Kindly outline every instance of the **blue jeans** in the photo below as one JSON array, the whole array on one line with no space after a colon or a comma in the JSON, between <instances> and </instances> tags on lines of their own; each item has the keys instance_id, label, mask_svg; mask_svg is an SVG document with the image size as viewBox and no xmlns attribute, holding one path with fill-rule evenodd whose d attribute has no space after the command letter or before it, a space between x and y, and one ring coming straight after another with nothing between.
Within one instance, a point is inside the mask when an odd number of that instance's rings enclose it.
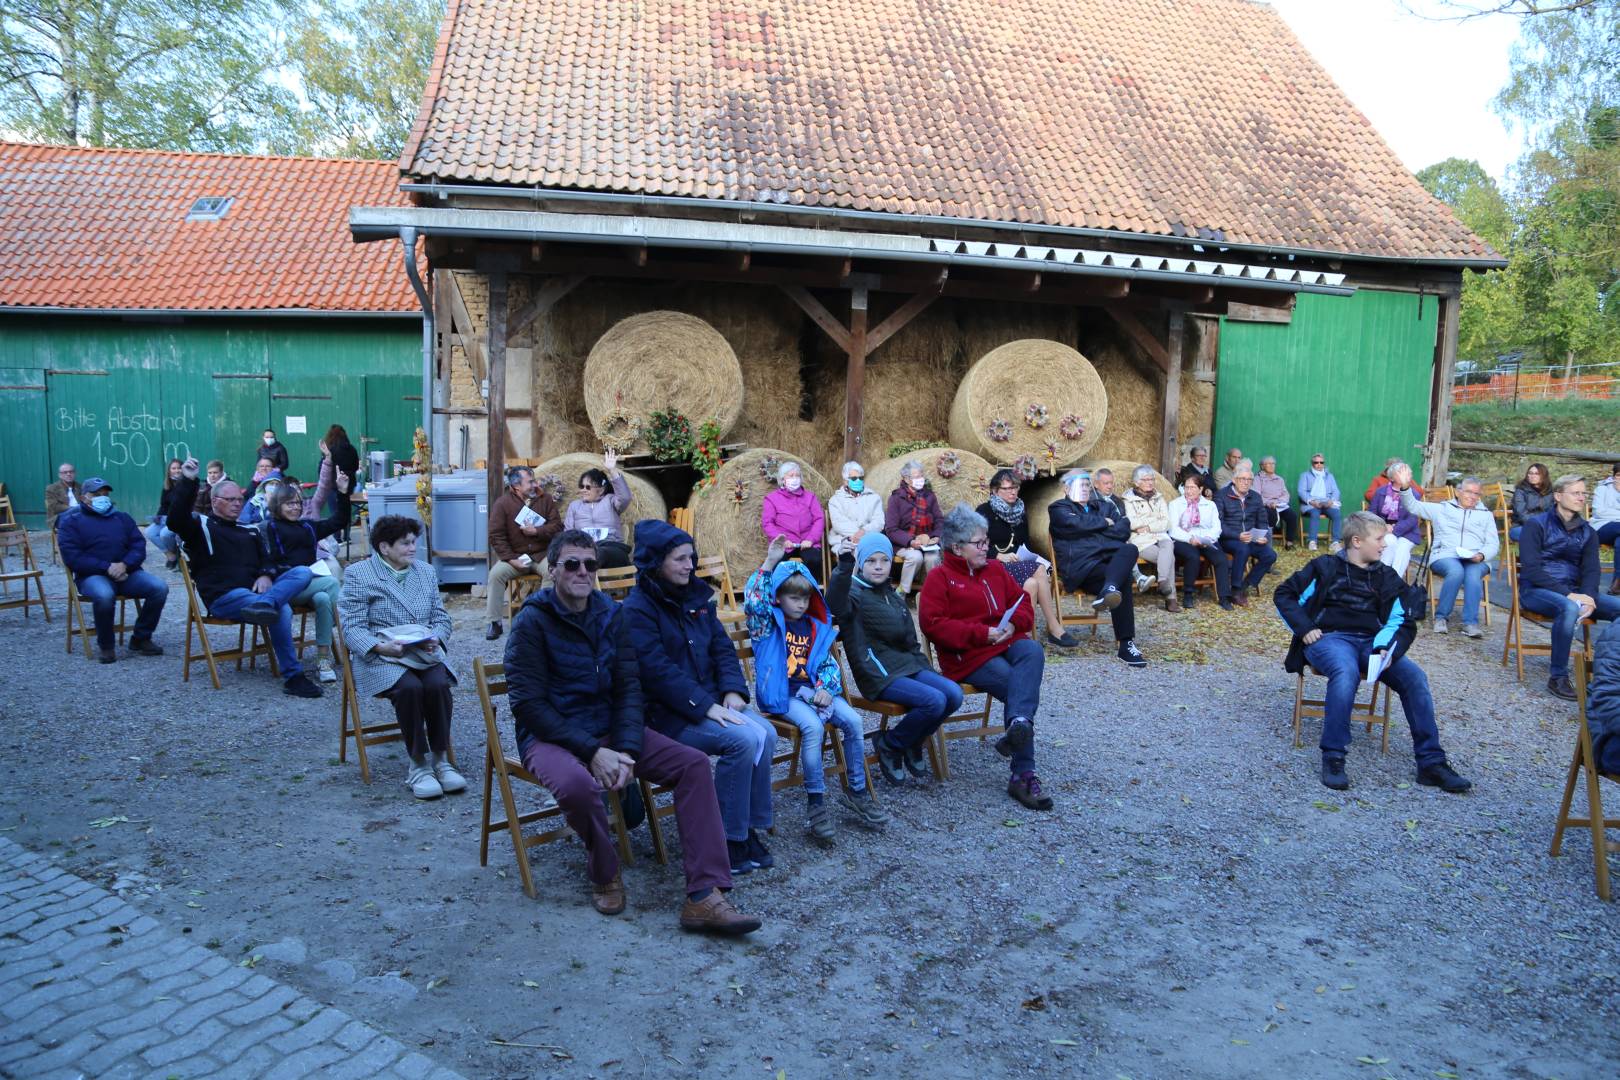
<instances>
[{"instance_id":1,"label":"blue jeans","mask_svg":"<svg viewBox=\"0 0 1620 1080\"><path fill-rule=\"evenodd\" d=\"M1462 618L1464 625L1477 625L1480 620L1479 608L1483 593L1483 580L1490 570L1487 562L1464 562L1454 557L1435 559L1431 564L1431 572L1441 576L1442 582L1433 615L1437 618L1450 618L1459 590L1463 593Z\"/></svg>"},{"instance_id":2,"label":"blue jeans","mask_svg":"<svg viewBox=\"0 0 1620 1080\"><path fill-rule=\"evenodd\" d=\"M177 535L168 529L163 519L159 519L148 525L143 534L150 543L164 552L170 560L178 556L179 540Z\"/></svg>"},{"instance_id":3,"label":"blue jeans","mask_svg":"<svg viewBox=\"0 0 1620 1080\"><path fill-rule=\"evenodd\" d=\"M153 574L138 569L130 572L122 582L116 582L104 575L87 576L78 582L79 593L91 600L98 646L103 650L113 649L115 644L113 629L117 596L131 597L141 601L139 613L132 631L131 641L149 641L160 619L168 592L167 584Z\"/></svg>"},{"instance_id":4,"label":"blue jeans","mask_svg":"<svg viewBox=\"0 0 1620 1080\"><path fill-rule=\"evenodd\" d=\"M801 759L803 771L803 786L808 794L824 794L826 789L823 760L823 743L826 724L820 719L817 709L809 703L794 697L784 715L801 731ZM848 772L848 787L855 792L861 792L866 786L864 730L861 718L841 695L832 698L832 714L829 722L838 729Z\"/></svg>"},{"instance_id":5,"label":"blue jeans","mask_svg":"<svg viewBox=\"0 0 1620 1080\"><path fill-rule=\"evenodd\" d=\"M1518 542L1520 538L1523 529L1523 525L1514 525L1510 527L1509 534L1511 542Z\"/></svg>"},{"instance_id":6,"label":"blue jeans","mask_svg":"<svg viewBox=\"0 0 1620 1080\"><path fill-rule=\"evenodd\" d=\"M1331 631L1325 634L1315 643L1305 647L1305 656L1312 667L1328 681L1323 729L1320 746L1323 756L1343 759L1351 742L1350 715L1372 648L1373 636ZM1411 734L1417 766L1422 769L1445 762L1446 756L1440 744L1432 697L1426 676L1415 662L1403 656L1383 672L1379 680L1399 696Z\"/></svg>"},{"instance_id":7,"label":"blue jeans","mask_svg":"<svg viewBox=\"0 0 1620 1080\"><path fill-rule=\"evenodd\" d=\"M1317 508L1307 504L1301 507L1303 540L1317 543L1320 519L1324 516L1330 523L1330 542L1339 540L1341 525L1341 509L1336 507Z\"/></svg>"},{"instance_id":8,"label":"blue jeans","mask_svg":"<svg viewBox=\"0 0 1620 1080\"><path fill-rule=\"evenodd\" d=\"M1520 586L1520 604L1525 609L1553 619L1550 631L1551 635L1550 674L1553 678L1567 677L1571 674L1569 656L1579 622L1579 607L1565 595L1549 589ZM1613 622L1620 617L1620 597L1601 593L1593 598L1596 603L1594 619Z\"/></svg>"},{"instance_id":9,"label":"blue jeans","mask_svg":"<svg viewBox=\"0 0 1620 1080\"><path fill-rule=\"evenodd\" d=\"M208 605L208 614L215 618L236 619L246 607L259 603L270 603L277 608L277 621L268 627L268 634L283 679L290 679L304 670L293 646L290 603L310 582L312 575L307 567L299 567L289 570L276 579L269 590L261 594L245 588L233 589L221 595Z\"/></svg>"},{"instance_id":10,"label":"blue jeans","mask_svg":"<svg viewBox=\"0 0 1620 1080\"><path fill-rule=\"evenodd\" d=\"M1272 544L1251 544L1238 540L1223 537L1220 541L1221 548L1230 558L1230 580L1232 589L1256 588L1278 558Z\"/></svg>"},{"instance_id":11,"label":"blue jeans","mask_svg":"<svg viewBox=\"0 0 1620 1080\"><path fill-rule=\"evenodd\" d=\"M894 726L889 728L886 737L889 744L902 750L919 746L935 732L944 720L960 709L964 696L957 683L930 669L925 669L912 675L895 678L878 694L878 699L903 706L908 710Z\"/></svg>"},{"instance_id":12,"label":"blue jeans","mask_svg":"<svg viewBox=\"0 0 1620 1080\"><path fill-rule=\"evenodd\" d=\"M968 675L967 681L1004 703L1004 726L1016 717L1033 721L1039 706L1039 695L1044 666L1044 650L1028 637L1017 640L1006 652L987 661ZM1011 762L1011 770L1014 775L1034 770L1033 743L1030 750L1014 755Z\"/></svg>"},{"instance_id":13,"label":"blue jeans","mask_svg":"<svg viewBox=\"0 0 1620 1080\"><path fill-rule=\"evenodd\" d=\"M772 761L777 735L770 723L749 708L741 711L748 721L742 725L724 725L712 719L684 726L675 735L677 741L719 759L715 766L714 783L727 840L742 841L747 839L749 829L769 829L772 824L772 798L771 783Z\"/></svg>"}]
</instances>

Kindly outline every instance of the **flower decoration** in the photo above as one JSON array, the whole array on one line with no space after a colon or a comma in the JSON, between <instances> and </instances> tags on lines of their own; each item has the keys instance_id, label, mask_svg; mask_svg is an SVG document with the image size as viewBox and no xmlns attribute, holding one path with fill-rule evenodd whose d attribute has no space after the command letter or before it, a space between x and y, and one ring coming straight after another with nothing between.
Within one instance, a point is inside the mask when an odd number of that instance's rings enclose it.
<instances>
[{"instance_id":1,"label":"flower decoration","mask_svg":"<svg viewBox=\"0 0 1620 1080\"><path fill-rule=\"evenodd\" d=\"M961 467L961 458L954 450L948 450L938 456L935 463L935 469L938 476L943 479L949 479L957 475Z\"/></svg>"},{"instance_id":2,"label":"flower decoration","mask_svg":"<svg viewBox=\"0 0 1620 1080\"><path fill-rule=\"evenodd\" d=\"M999 417L990 421L986 428L986 433L991 440L1000 443L1009 442L1012 436L1012 425L1006 420Z\"/></svg>"},{"instance_id":3,"label":"flower decoration","mask_svg":"<svg viewBox=\"0 0 1620 1080\"><path fill-rule=\"evenodd\" d=\"M652 412L646 427L646 439L649 449L657 461L672 461L686 459L690 456L693 446L691 426L686 417L675 409L671 408Z\"/></svg>"},{"instance_id":4,"label":"flower decoration","mask_svg":"<svg viewBox=\"0 0 1620 1080\"><path fill-rule=\"evenodd\" d=\"M1025 417L1025 424L1032 429L1039 430L1047 425L1049 418L1049 411L1045 404L1038 403L1032 403L1026 408Z\"/></svg>"},{"instance_id":5,"label":"flower decoration","mask_svg":"<svg viewBox=\"0 0 1620 1080\"><path fill-rule=\"evenodd\" d=\"M1015 459L1010 468L1024 481L1028 481L1038 477L1039 467L1035 455L1031 454L1024 454Z\"/></svg>"},{"instance_id":6,"label":"flower decoration","mask_svg":"<svg viewBox=\"0 0 1620 1080\"><path fill-rule=\"evenodd\" d=\"M1059 433L1064 439L1073 441L1081 438L1085 430L1085 422L1076 414L1070 413L1062 417L1059 423Z\"/></svg>"},{"instance_id":7,"label":"flower decoration","mask_svg":"<svg viewBox=\"0 0 1620 1080\"><path fill-rule=\"evenodd\" d=\"M552 498L559 506L563 501L567 492L562 478L557 473L547 473L536 476L536 482L541 491Z\"/></svg>"},{"instance_id":8,"label":"flower decoration","mask_svg":"<svg viewBox=\"0 0 1620 1080\"><path fill-rule=\"evenodd\" d=\"M1049 476L1054 476L1056 472L1056 463L1058 456L1058 444L1051 440L1046 440L1044 444L1043 456Z\"/></svg>"},{"instance_id":9,"label":"flower decoration","mask_svg":"<svg viewBox=\"0 0 1620 1080\"><path fill-rule=\"evenodd\" d=\"M758 468L761 477L769 486L776 486L778 482L778 471L782 463L781 459L774 455L768 454L759 459Z\"/></svg>"},{"instance_id":10,"label":"flower decoration","mask_svg":"<svg viewBox=\"0 0 1620 1080\"><path fill-rule=\"evenodd\" d=\"M718 420L711 418L700 425L692 450L691 460L700 477L694 489L701 490L713 484L721 461L721 432Z\"/></svg>"},{"instance_id":11,"label":"flower decoration","mask_svg":"<svg viewBox=\"0 0 1620 1080\"><path fill-rule=\"evenodd\" d=\"M604 447L620 452L630 450L642 437L642 424L639 418L634 417L621 409L616 408L604 416L595 433L598 439Z\"/></svg>"},{"instance_id":12,"label":"flower decoration","mask_svg":"<svg viewBox=\"0 0 1620 1080\"><path fill-rule=\"evenodd\" d=\"M746 505L750 495L750 488L746 479L738 478L733 481L729 495L731 501L737 505Z\"/></svg>"},{"instance_id":13,"label":"flower decoration","mask_svg":"<svg viewBox=\"0 0 1620 1080\"><path fill-rule=\"evenodd\" d=\"M413 437L413 464L417 473L415 506L419 517L425 529L431 527L432 515L432 471L430 446L427 434L423 428L417 427Z\"/></svg>"}]
</instances>

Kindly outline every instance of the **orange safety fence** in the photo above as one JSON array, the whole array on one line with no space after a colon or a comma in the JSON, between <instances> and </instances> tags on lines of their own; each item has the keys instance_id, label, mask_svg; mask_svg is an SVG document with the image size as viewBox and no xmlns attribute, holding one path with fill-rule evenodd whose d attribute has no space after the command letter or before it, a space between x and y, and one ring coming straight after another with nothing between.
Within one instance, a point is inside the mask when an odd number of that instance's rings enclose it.
<instances>
[{"instance_id":1,"label":"orange safety fence","mask_svg":"<svg viewBox=\"0 0 1620 1080\"><path fill-rule=\"evenodd\" d=\"M1462 404L1494 401L1535 400L1574 398L1607 400L1617 396L1615 377L1605 374L1565 377L1547 372L1494 374L1488 383L1454 386L1452 392L1453 404Z\"/></svg>"}]
</instances>

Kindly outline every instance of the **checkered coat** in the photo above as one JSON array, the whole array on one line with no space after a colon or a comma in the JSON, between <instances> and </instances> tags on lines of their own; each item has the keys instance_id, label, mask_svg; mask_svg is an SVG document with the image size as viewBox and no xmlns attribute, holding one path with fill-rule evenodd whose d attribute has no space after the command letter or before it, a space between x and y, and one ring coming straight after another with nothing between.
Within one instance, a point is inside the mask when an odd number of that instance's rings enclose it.
<instances>
[{"instance_id":1,"label":"checkered coat","mask_svg":"<svg viewBox=\"0 0 1620 1080\"><path fill-rule=\"evenodd\" d=\"M436 631L442 646L447 647L453 624L443 604L435 572L427 563L414 562L403 583L399 583L381 556L375 555L346 567L338 606L344 640L348 649L357 693L361 698L372 697L393 687L406 668L369 654L379 639L377 629L413 623L424 625Z\"/></svg>"}]
</instances>

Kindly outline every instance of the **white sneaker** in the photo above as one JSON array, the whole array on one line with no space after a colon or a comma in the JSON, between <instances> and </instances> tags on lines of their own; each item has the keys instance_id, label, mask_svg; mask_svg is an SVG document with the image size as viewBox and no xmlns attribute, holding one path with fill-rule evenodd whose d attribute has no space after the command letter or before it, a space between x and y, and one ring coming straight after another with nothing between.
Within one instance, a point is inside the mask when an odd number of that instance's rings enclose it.
<instances>
[{"instance_id":1,"label":"white sneaker","mask_svg":"<svg viewBox=\"0 0 1620 1080\"><path fill-rule=\"evenodd\" d=\"M1445 618L1438 617L1434 619L1433 628L1433 632L1436 634L1444 635L1449 633L1448 620Z\"/></svg>"},{"instance_id":2,"label":"white sneaker","mask_svg":"<svg viewBox=\"0 0 1620 1080\"><path fill-rule=\"evenodd\" d=\"M1330 553L1337 554L1342 550L1342 543L1335 541L1330 546Z\"/></svg>"},{"instance_id":3,"label":"white sneaker","mask_svg":"<svg viewBox=\"0 0 1620 1080\"><path fill-rule=\"evenodd\" d=\"M444 789L435 777L434 772L427 764L420 765L413 763L408 772L406 782L417 799L432 799L444 795Z\"/></svg>"},{"instance_id":4,"label":"white sneaker","mask_svg":"<svg viewBox=\"0 0 1620 1080\"><path fill-rule=\"evenodd\" d=\"M467 785L465 779L448 760L446 756L438 754L432 754L430 758L433 776L443 793L453 793L465 791Z\"/></svg>"},{"instance_id":5,"label":"white sneaker","mask_svg":"<svg viewBox=\"0 0 1620 1080\"><path fill-rule=\"evenodd\" d=\"M1465 623L1462 628L1462 632L1464 636L1472 639L1478 639L1484 636L1483 632L1477 624L1469 624Z\"/></svg>"},{"instance_id":6,"label":"white sneaker","mask_svg":"<svg viewBox=\"0 0 1620 1080\"><path fill-rule=\"evenodd\" d=\"M336 681L337 677L331 660L326 658L318 658L316 666L319 681L323 683L332 683Z\"/></svg>"},{"instance_id":7,"label":"white sneaker","mask_svg":"<svg viewBox=\"0 0 1620 1080\"><path fill-rule=\"evenodd\" d=\"M1318 550L1318 546L1317 541L1313 540L1308 543L1308 551L1314 552Z\"/></svg>"}]
</instances>

